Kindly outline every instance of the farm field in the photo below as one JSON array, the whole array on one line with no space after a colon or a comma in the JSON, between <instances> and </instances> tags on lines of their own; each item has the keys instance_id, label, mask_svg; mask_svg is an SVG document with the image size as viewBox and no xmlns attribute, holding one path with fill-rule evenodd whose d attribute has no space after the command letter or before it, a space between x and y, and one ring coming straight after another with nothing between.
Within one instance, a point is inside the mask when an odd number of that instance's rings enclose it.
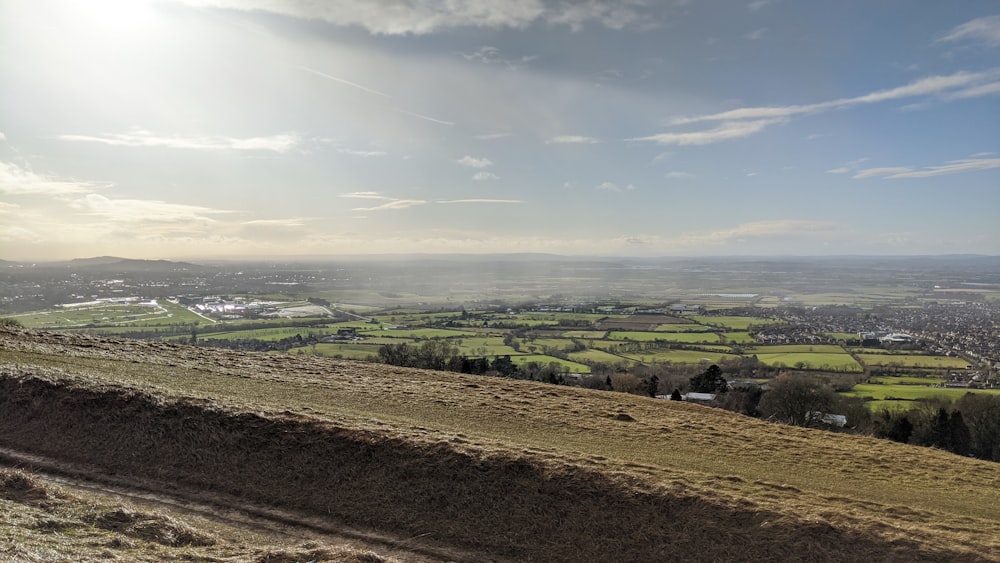
<instances>
[{"instance_id":1,"label":"farm field","mask_svg":"<svg viewBox=\"0 0 1000 563\"><path fill-rule=\"evenodd\" d=\"M929 448L770 423L692 404L522 381L398 368L296 355L280 357L122 340L75 341L59 334L0 331L0 434L8 447L29 448L43 455L66 455L114 471L119 479L150 476L294 508L317 518L342 518L359 527L377 521L380 531L404 538L452 539L476 555L451 560L570 560L584 552L587 560L661 560L666 553L684 560L778 560L792 548L831 554L842 560L989 560L1000 548L999 465ZM62 405L57 414L41 400L16 400L20 397L48 397ZM131 455L141 444L144 456Z\"/></svg>"},{"instance_id":2,"label":"farm field","mask_svg":"<svg viewBox=\"0 0 1000 563\"><path fill-rule=\"evenodd\" d=\"M662 363L669 362L685 364L717 363L724 359L736 359L736 355L718 351L688 350L653 350L630 353L623 353L622 356L627 357L639 362L646 363Z\"/></svg>"},{"instance_id":3,"label":"farm field","mask_svg":"<svg viewBox=\"0 0 1000 563\"><path fill-rule=\"evenodd\" d=\"M608 334L608 339L613 340L628 340L642 342L662 341L684 343L720 343L720 337L718 334L709 332L683 332L679 333L655 332L613 331Z\"/></svg>"},{"instance_id":4,"label":"farm field","mask_svg":"<svg viewBox=\"0 0 1000 563\"><path fill-rule=\"evenodd\" d=\"M872 399L866 403L871 410L880 410L884 408L898 408L902 406L909 408L915 406L913 402L921 399L940 398L956 400L968 393L980 393L1000 395L1000 390L967 389L963 388L945 388L908 384L857 384L844 395Z\"/></svg>"},{"instance_id":5,"label":"farm field","mask_svg":"<svg viewBox=\"0 0 1000 563\"><path fill-rule=\"evenodd\" d=\"M513 363L521 367L528 363L535 362L542 366L546 366L552 363L556 363L563 367L567 372L584 373L590 373L590 367L584 364L555 357L538 354L521 354L519 355L512 355L510 358Z\"/></svg>"},{"instance_id":6,"label":"farm field","mask_svg":"<svg viewBox=\"0 0 1000 563\"><path fill-rule=\"evenodd\" d=\"M849 372L862 372L863 368L853 357L846 353L806 352L790 352L768 353L762 351L765 347L760 347L753 352L761 362L773 367Z\"/></svg>"},{"instance_id":7,"label":"farm field","mask_svg":"<svg viewBox=\"0 0 1000 563\"><path fill-rule=\"evenodd\" d=\"M783 324L784 321L777 319L735 316L719 316L691 315L685 317L692 321L703 325L719 327L731 330L745 331L752 325L760 325Z\"/></svg>"},{"instance_id":8,"label":"farm field","mask_svg":"<svg viewBox=\"0 0 1000 563\"><path fill-rule=\"evenodd\" d=\"M941 356L898 354L858 354L858 358L867 365L876 366L897 366L907 368L954 369L966 369L970 364L962 358Z\"/></svg>"},{"instance_id":9,"label":"farm field","mask_svg":"<svg viewBox=\"0 0 1000 563\"><path fill-rule=\"evenodd\" d=\"M605 351L594 349L587 349L587 350L569 353L568 358L576 362L581 362L604 363L611 365L619 363L632 364L637 363L633 360L615 355Z\"/></svg>"}]
</instances>

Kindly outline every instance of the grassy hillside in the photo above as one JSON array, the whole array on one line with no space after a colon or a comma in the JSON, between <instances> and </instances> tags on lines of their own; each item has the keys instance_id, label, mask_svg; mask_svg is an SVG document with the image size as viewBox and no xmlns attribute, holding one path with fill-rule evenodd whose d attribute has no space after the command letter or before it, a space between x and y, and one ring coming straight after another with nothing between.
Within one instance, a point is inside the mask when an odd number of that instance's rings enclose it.
<instances>
[{"instance_id":1,"label":"grassy hillside","mask_svg":"<svg viewBox=\"0 0 1000 563\"><path fill-rule=\"evenodd\" d=\"M0 332L0 445L103 467L107 471L216 491L406 537L426 537L492 558L527 560L799 559L882 560L1000 560L1000 465L891 442L772 424L690 404L526 382L323 359L249 354L125 340L103 339L10 329Z\"/></svg>"}]
</instances>

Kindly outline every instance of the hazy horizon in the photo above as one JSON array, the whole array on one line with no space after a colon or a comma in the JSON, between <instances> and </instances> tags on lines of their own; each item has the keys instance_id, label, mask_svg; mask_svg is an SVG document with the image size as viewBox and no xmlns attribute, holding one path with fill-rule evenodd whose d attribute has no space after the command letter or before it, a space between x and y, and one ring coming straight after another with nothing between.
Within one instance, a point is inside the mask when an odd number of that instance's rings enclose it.
<instances>
[{"instance_id":1,"label":"hazy horizon","mask_svg":"<svg viewBox=\"0 0 1000 563\"><path fill-rule=\"evenodd\" d=\"M643 2L635 0L572 3L537 0L379 3L242 0L8 0L0 5L0 260L49 261L102 256L193 261L269 257L541 253L562 256L651 258L1000 255L1000 9L995 2L923 3L796 3L780 0Z\"/></svg>"}]
</instances>

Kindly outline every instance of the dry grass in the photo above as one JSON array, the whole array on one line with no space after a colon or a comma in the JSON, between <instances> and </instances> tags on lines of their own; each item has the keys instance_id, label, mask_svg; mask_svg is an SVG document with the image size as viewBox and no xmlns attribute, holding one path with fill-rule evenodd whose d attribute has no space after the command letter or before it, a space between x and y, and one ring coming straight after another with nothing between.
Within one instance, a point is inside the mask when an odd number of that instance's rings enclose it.
<instances>
[{"instance_id":1,"label":"dry grass","mask_svg":"<svg viewBox=\"0 0 1000 563\"><path fill-rule=\"evenodd\" d=\"M110 500L108 496L82 491L68 491L65 487L48 484L24 470L0 469L0 560L33 562L68 561L76 562L121 561L258 561L262 562L333 561L348 563L382 563L390 561L374 553L347 546L324 545L315 542L293 545L288 539L254 534L197 518L189 522L159 506L154 509L142 508Z\"/></svg>"},{"instance_id":2,"label":"dry grass","mask_svg":"<svg viewBox=\"0 0 1000 563\"><path fill-rule=\"evenodd\" d=\"M522 382L310 358L280 357L10 330L0 337L0 428L0 439L9 445L96 464L120 473L158 478L292 508L407 537L426 537L494 557L528 560L798 559L891 560L1000 560L1000 466L925 448L770 424L693 405Z\"/></svg>"}]
</instances>

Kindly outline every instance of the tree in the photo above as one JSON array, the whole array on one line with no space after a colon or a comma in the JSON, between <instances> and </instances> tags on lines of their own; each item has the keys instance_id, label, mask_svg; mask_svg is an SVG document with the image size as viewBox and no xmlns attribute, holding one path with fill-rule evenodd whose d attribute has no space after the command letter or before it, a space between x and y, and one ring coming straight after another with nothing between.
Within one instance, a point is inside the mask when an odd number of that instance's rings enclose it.
<instances>
[{"instance_id":1,"label":"tree","mask_svg":"<svg viewBox=\"0 0 1000 563\"><path fill-rule=\"evenodd\" d=\"M770 418L793 425L806 426L811 418L810 414L815 412L828 413L837 402L837 394L828 386L807 375L786 373L779 376L761 398L758 409L762 417Z\"/></svg>"},{"instance_id":2,"label":"tree","mask_svg":"<svg viewBox=\"0 0 1000 563\"><path fill-rule=\"evenodd\" d=\"M678 389L674 389L670 396L670 400L675 401L681 401L682 399L681 393Z\"/></svg>"},{"instance_id":3,"label":"tree","mask_svg":"<svg viewBox=\"0 0 1000 563\"><path fill-rule=\"evenodd\" d=\"M657 394L659 379L656 375L652 375L652 377L648 380L648 384L647 391L649 396L655 398Z\"/></svg>"},{"instance_id":4,"label":"tree","mask_svg":"<svg viewBox=\"0 0 1000 563\"><path fill-rule=\"evenodd\" d=\"M886 435L887 438L894 441L907 444L913 432L914 427L906 415L903 415L892 420L892 424Z\"/></svg>"},{"instance_id":5,"label":"tree","mask_svg":"<svg viewBox=\"0 0 1000 563\"><path fill-rule=\"evenodd\" d=\"M969 455L971 448L971 438L970 431L964 420L962 413L956 410L951 413L949 421L950 442L949 447L950 451L960 455Z\"/></svg>"},{"instance_id":6,"label":"tree","mask_svg":"<svg viewBox=\"0 0 1000 563\"><path fill-rule=\"evenodd\" d=\"M701 393L722 393L727 390L728 384L722 375L721 370L717 365L713 364L703 373L690 378L690 383L691 391Z\"/></svg>"}]
</instances>

